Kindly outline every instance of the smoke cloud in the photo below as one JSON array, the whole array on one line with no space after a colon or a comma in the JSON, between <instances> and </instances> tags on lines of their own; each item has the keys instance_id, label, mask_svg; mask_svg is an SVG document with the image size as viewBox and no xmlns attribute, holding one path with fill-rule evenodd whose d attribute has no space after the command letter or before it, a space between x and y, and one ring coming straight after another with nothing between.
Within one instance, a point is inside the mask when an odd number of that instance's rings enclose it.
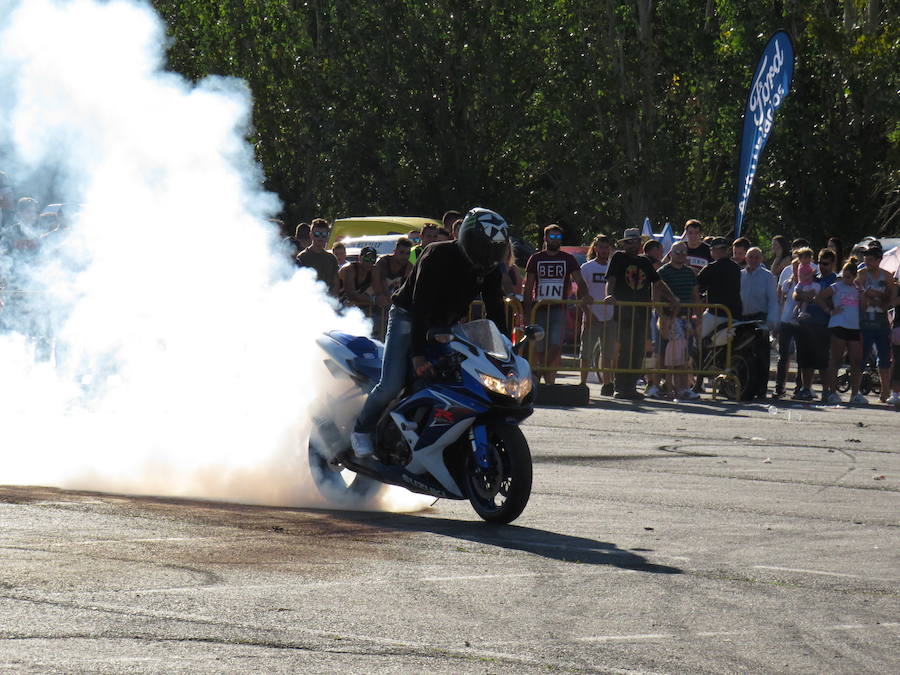
<instances>
[{"instance_id":1,"label":"smoke cloud","mask_svg":"<svg viewBox=\"0 0 900 675\"><path fill-rule=\"evenodd\" d=\"M261 174L246 139L252 100L243 82L211 77L195 86L164 70L164 29L148 5L129 1L97 2L93 0L0 2L0 166L13 180L28 175L30 184L63 202L69 229L43 237L37 249L18 250L0 261L0 274L9 284L0 316L0 436L4 457L0 483L33 484L294 506L322 504L308 476L305 455L310 406L320 387L315 379L316 335L335 328L364 334L368 328L359 315L339 316L308 270L296 270L279 251L278 232L265 220L280 210L277 198L261 188ZM45 335L54 336L53 358L41 357Z\"/></svg>"}]
</instances>

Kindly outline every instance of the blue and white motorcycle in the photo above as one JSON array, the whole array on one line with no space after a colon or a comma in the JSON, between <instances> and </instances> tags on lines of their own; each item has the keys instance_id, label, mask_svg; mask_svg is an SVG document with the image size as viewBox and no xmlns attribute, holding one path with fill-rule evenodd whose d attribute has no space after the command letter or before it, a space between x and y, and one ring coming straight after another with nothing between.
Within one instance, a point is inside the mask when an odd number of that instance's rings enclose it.
<instances>
[{"instance_id":1,"label":"blue and white motorcycle","mask_svg":"<svg viewBox=\"0 0 900 675\"><path fill-rule=\"evenodd\" d=\"M365 398L380 378L383 350L381 342L332 330L316 340L324 353L324 362L334 379L333 392L316 413L308 448L310 468L319 491L328 499L341 505L353 505L373 495L384 483L402 486L410 491L445 499L468 499L479 516L492 523L509 523L521 514L529 500L532 482L532 462L529 447L518 425L533 412L532 374L528 362L515 352L530 340L540 339L541 327L526 327L523 338L516 347L487 319L454 325L450 330L428 334L433 375L409 382L404 392L388 407L376 427L374 456L358 459L350 448L350 431Z\"/></svg>"}]
</instances>

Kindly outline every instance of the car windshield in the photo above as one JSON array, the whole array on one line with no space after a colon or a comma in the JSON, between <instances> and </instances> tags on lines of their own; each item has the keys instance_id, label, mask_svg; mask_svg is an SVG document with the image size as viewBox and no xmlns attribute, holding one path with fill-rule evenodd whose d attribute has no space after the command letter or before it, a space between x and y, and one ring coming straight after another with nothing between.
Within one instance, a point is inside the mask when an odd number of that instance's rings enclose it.
<instances>
[{"instance_id":1,"label":"car windshield","mask_svg":"<svg viewBox=\"0 0 900 675\"><path fill-rule=\"evenodd\" d=\"M477 347L481 348L491 356L500 359L507 359L509 355L507 344L499 330L492 320L482 319L465 323L457 324L455 331L459 336Z\"/></svg>"}]
</instances>

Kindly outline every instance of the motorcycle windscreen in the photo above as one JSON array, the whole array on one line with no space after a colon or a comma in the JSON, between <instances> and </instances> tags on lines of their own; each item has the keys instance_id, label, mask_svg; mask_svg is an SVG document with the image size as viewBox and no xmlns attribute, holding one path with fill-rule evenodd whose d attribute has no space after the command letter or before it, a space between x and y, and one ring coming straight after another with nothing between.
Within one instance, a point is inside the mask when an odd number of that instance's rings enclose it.
<instances>
[{"instance_id":1,"label":"motorcycle windscreen","mask_svg":"<svg viewBox=\"0 0 900 675\"><path fill-rule=\"evenodd\" d=\"M488 355L498 359L506 360L510 358L508 346L503 336L493 321L486 319L480 319L457 325L454 331L461 337L468 342L485 351Z\"/></svg>"}]
</instances>

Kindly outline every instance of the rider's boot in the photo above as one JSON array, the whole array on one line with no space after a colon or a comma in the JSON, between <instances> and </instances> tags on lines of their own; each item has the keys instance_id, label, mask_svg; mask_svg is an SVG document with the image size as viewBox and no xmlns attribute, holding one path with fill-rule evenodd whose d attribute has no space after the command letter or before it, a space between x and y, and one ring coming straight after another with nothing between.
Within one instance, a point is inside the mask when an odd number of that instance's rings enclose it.
<instances>
[{"instance_id":1,"label":"rider's boot","mask_svg":"<svg viewBox=\"0 0 900 675\"><path fill-rule=\"evenodd\" d=\"M351 446L356 457L361 458L370 457L374 451L374 447L372 438L372 434L368 433L354 432L351 433Z\"/></svg>"}]
</instances>

